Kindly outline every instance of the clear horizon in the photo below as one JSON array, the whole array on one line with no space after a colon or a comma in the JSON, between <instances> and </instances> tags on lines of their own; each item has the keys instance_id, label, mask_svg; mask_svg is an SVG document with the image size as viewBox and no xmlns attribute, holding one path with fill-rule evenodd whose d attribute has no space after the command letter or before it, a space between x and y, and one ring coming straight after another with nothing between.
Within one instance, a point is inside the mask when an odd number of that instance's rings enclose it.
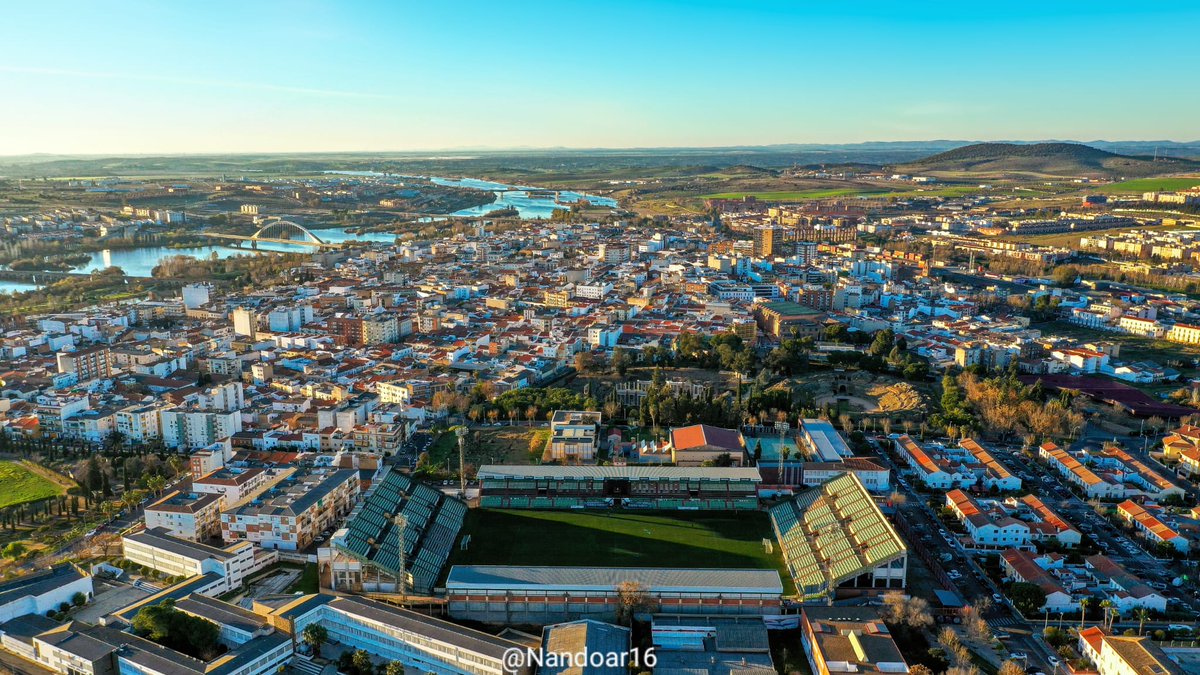
<instances>
[{"instance_id":1,"label":"clear horizon","mask_svg":"<svg viewBox=\"0 0 1200 675\"><path fill-rule=\"evenodd\" d=\"M132 1L104 5L74 1L9 9L0 32L0 88L8 104L0 109L0 154L130 155L439 152L701 148L939 140L1199 141L1200 88L1187 86L1187 75L1200 67L1200 48L1192 41L1158 38L1200 18L1200 6L1187 3L1060 2L1050 7L1024 2L979 9L941 1L903 7L874 1L845 6L828 3L615 2L591 5L456 3L452 6L371 2L156 3Z\"/></svg>"}]
</instances>

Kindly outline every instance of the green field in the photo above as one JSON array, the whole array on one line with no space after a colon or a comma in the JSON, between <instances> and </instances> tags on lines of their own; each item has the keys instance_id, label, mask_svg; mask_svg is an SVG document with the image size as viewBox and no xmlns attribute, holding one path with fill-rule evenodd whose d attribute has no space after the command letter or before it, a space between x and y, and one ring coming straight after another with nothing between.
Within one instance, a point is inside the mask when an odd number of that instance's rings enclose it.
<instances>
[{"instance_id":1,"label":"green field","mask_svg":"<svg viewBox=\"0 0 1200 675\"><path fill-rule=\"evenodd\" d=\"M701 199L741 199L749 195L763 201L799 201L840 197L903 198L928 197L956 197L985 192L974 186L945 186L927 189L896 191L883 188L876 189L846 188L793 191L727 192L702 195Z\"/></svg>"},{"instance_id":2,"label":"green field","mask_svg":"<svg viewBox=\"0 0 1200 675\"><path fill-rule=\"evenodd\" d=\"M629 567L722 568L772 569L780 573L786 594L795 592L774 539L767 514L763 512L630 512L543 511L470 509L464 531L472 536L467 551L455 550L450 564L468 564ZM774 553L767 554L762 544L762 539L772 539Z\"/></svg>"},{"instance_id":3,"label":"green field","mask_svg":"<svg viewBox=\"0 0 1200 675\"><path fill-rule=\"evenodd\" d=\"M5 461L0 461L0 508L48 498L66 493L64 488L19 462Z\"/></svg>"},{"instance_id":4,"label":"green field","mask_svg":"<svg viewBox=\"0 0 1200 675\"><path fill-rule=\"evenodd\" d=\"M1200 184L1200 176L1187 178L1174 177L1137 179L1120 182L1105 186L1098 190L1103 193L1121 194L1126 193L1141 193L1149 191L1172 191L1183 190Z\"/></svg>"},{"instance_id":5,"label":"green field","mask_svg":"<svg viewBox=\"0 0 1200 675\"><path fill-rule=\"evenodd\" d=\"M702 195L701 199L741 199L747 196L752 196L759 200L770 201L796 201L846 196L871 195L888 191L882 189L875 191L858 188L838 188L834 189L827 189L792 191L731 192Z\"/></svg>"}]
</instances>

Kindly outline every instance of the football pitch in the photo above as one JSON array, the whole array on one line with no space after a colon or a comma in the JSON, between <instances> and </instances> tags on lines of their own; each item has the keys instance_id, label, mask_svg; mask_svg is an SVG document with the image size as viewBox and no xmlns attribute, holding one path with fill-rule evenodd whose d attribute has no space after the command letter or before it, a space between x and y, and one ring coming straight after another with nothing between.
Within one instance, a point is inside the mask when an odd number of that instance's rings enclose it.
<instances>
[{"instance_id":1,"label":"football pitch","mask_svg":"<svg viewBox=\"0 0 1200 675\"><path fill-rule=\"evenodd\" d=\"M768 515L764 512L614 511L562 511L470 509L463 532L470 535L468 550L454 550L450 564L534 566L559 566L770 569L779 571L786 594L794 593L794 588L773 535ZM770 539L772 552L768 553L762 542Z\"/></svg>"}]
</instances>

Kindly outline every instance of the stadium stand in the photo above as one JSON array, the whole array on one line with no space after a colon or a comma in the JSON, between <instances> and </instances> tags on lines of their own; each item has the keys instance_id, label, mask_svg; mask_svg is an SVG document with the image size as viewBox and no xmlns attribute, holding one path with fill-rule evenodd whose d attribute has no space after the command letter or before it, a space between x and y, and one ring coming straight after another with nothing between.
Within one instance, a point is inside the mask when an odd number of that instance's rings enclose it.
<instances>
[{"instance_id":1,"label":"stadium stand","mask_svg":"<svg viewBox=\"0 0 1200 675\"><path fill-rule=\"evenodd\" d=\"M391 472L371 489L348 519L345 527L332 540L333 547L392 576L406 572L413 592L427 594L431 592L453 548L466 516L467 508L463 502L447 497L437 490L397 472ZM397 514L403 515L403 529L397 522ZM401 530L403 530L403 563L401 559Z\"/></svg>"},{"instance_id":2,"label":"stadium stand","mask_svg":"<svg viewBox=\"0 0 1200 675\"><path fill-rule=\"evenodd\" d=\"M800 595L806 600L821 598L851 589L860 589L859 594L874 589L904 588L908 548L887 520L861 482L852 472L834 478L770 508L769 514L788 567Z\"/></svg>"},{"instance_id":3,"label":"stadium stand","mask_svg":"<svg viewBox=\"0 0 1200 675\"><path fill-rule=\"evenodd\" d=\"M757 489L761 480L756 469L731 467L589 466L527 466L485 465L478 471L481 487L481 508L539 509L608 508L619 506L636 509L736 510L758 508Z\"/></svg>"}]
</instances>

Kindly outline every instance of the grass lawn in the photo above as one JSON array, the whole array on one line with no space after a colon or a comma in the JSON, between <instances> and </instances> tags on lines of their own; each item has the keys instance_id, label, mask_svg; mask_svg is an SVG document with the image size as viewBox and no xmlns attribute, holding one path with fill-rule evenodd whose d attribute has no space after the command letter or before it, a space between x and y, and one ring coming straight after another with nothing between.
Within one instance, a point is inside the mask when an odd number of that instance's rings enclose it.
<instances>
[{"instance_id":1,"label":"grass lawn","mask_svg":"<svg viewBox=\"0 0 1200 675\"><path fill-rule=\"evenodd\" d=\"M1103 193L1115 194L1130 193L1141 193L1151 191L1172 191L1183 190L1200 184L1200 176L1188 178L1173 177L1159 178L1147 178L1124 181L1101 187L1099 191Z\"/></svg>"},{"instance_id":2,"label":"grass lawn","mask_svg":"<svg viewBox=\"0 0 1200 675\"><path fill-rule=\"evenodd\" d=\"M318 568L315 563L310 563L305 565L302 575L294 584L288 588L287 592L292 593L301 592L305 594L314 594L319 592L319 583Z\"/></svg>"},{"instance_id":3,"label":"grass lawn","mask_svg":"<svg viewBox=\"0 0 1200 675\"><path fill-rule=\"evenodd\" d=\"M432 464L444 468L447 459L453 455L451 462L451 466L457 466L457 436L452 432L441 432L434 440L427 451Z\"/></svg>"},{"instance_id":4,"label":"grass lawn","mask_svg":"<svg viewBox=\"0 0 1200 675\"><path fill-rule=\"evenodd\" d=\"M568 566L771 569L779 572L787 595L796 592L771 531L768 515L763 512L719 513L689 512L608 512L472 509L468 513L465 531L471 535L469 550L454 550L450 564L474 564ZM768 554L761 543L764 538L773 541L773 553Z\"/></svg>"},{"instance_id":5,"label":"grass lawn","mask_svg":"<svg viewBox=\"0 0 1200 675\"><path fill-rule=\"evenodd\" d=\"M0 461L0 508L57 496L66 493L66 488L61 484L51 480L41 473L40 467L32 467L23 462Z\"/></svg>"}]
</instances>

